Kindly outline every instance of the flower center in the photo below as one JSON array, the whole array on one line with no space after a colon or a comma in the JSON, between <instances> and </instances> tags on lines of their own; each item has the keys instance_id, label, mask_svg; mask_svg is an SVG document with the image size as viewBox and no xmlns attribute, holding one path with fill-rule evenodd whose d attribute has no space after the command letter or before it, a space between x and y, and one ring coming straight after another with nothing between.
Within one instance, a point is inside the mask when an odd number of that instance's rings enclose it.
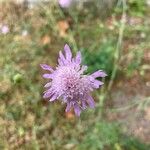
<instances>
[{"instance_id":1,"label":"flower center","mask_svg":"<svg viewBox=\"0 0 150 150\"><path fill-rule=\"evenodd\" d=\"M63 88L63 94L67 97L72 99L73 98L79 95L80 85L80 75L79 77L78 73L70 74L66 74L66 73L62 75L61 81L61 85Z\"/></svg>"},{"instance_id":2,"label":"flower center","mask_svg":"<svg viewBox=\"0 0 150 150\"><path fill-rule=\"evenodd\" d=\"M72 99L73 99L73 98L78 96L80 92L80 84L81 80L80 75L74 68L66 67L67 66L59 68L58 69L56 75L53 80L52 82L55 90L56 90L58 94L67 98ZM57 84L57 88L56 86Z\"/></svg>"}]
</instances>

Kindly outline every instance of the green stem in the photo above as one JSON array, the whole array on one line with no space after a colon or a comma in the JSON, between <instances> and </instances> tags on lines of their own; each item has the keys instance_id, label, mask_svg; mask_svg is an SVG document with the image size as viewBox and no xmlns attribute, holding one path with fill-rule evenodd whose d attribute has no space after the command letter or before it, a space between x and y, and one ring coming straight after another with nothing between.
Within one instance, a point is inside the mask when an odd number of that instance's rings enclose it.
<instances>
[{"instance_id":1,"label":"green stem","mask_svg":"<svg viewBox=\"0 0 150 150\"><path fill-rule=\"evenodd\" d=\"M104 96L100 96L100 105L99 103L100 108L103 108L104 104L105 101L108 94L111 90L112 86L114 82L114 80L116 76L117 71L119 66L119 57L121 54L121 48L123 39L123 35L125 27L126 17L126 0L122 0L122 4L123 10L121 20L121 27L119 29L119 33L118 40L114 56L115 60L114 62L114 66L111 76L110 81L108 85L107 91L102 95ZM103 112L103 109L102 110Z\"/></svg>"}]
</instances>

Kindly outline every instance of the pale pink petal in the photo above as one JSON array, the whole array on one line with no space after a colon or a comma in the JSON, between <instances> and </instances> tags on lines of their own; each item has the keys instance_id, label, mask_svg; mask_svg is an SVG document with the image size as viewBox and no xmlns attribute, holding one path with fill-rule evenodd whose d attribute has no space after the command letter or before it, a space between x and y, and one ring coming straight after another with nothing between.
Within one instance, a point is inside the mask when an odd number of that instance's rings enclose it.
<instances>
[{"instance_id":1,"label":"pale pink petal","mask_svg":"<svg viewBox=\"0 0 150 150\"><path fill-rule=\"evenodd\" d=\"M67 106L65 110L67 112L69 112L71 110L72 104L71 102L67 102Z\"/></svg>"},{"instance_id":2,"label":"pale pink petal","mask_svg":"<svg viewBox=\"0 0 150 150\"><path fill-rule=\"evenodd\" d=\"M60 50L59 55L59 57L61 60L64 65L66 62L66 60L64 56Z\"/></svg>"},{"instance_id":3,"label":"pale pink petal","mask_svg":"<svg viewBox=\"0 0 150 150\"><path fill-rule=\"evenodd\" d=\"M104 83L98 80L94 80L93 84L92 82L93 88L97 88L95 89L100 88L98 87L104 84Z\"/></svg>"},{"instance_id":4,"label":"pale pink petal","mask_svg":"<svg viewBox=\"0 0 150 150\"><path fill-rule=\"evenodd\" d=\"M75 60L76 63L79 64L81 63L81 52L80 51L78 52L77 53Z\"/></svg>"},{"instance_id":5,"label":"pale pink petal","mask_svg":"<svg viewBox=\"0 0 150 150\"><path fill-rule=\"evenodd\" d=\"M95 78L100 77L106 77L108 75L106 73L101 70L99 70L97 71L90 75Z\"/></svg>"},{"instance_id":6,"label":"pale pink petal","mask_svg":"<svg viewBox=\"0 0 150 150\"><path fill-rule=\"evenodd\" d=\"M49 87L51 86L51 82L48 82L44 87L48 88Z\"/></svg>"},{"instance_id":7,"label":"pale pink petal","mask_svg":"<svg viewBox=\"0 0 150 150\"><path fill-rule=\"evenodd\" d=\"M60 66L63 66L64 64L62 60L60 59L58 59L58 62Z\"/></svg>"},{"instance_id":8,"label":"pale pink petal","mask_svg":"<svg viewBox=\"0 0 150 150\"><path fill-rule=\"evenodd\" d=\"M81 74L85 73L83 72L86 71L88 67L86 66L82 66L80 71L78 72Z\"/></svg>"},{"instance_id":9,"label":"pale pink petal","mask_svg":"<svg viewBox=\"0 0 150 150\"><path fill-rule=\"evenodd\" d=\"M55 70L51 69L53 68L48 65L44 64L40 64L40 65L42 68L42 69L51 71L52 72Z\"/></svg>"},{"instance_id":10,"label":"pale pink petal","mask_svg":"<svg viewBox=\"0 0 150 150\"><path fill-rule=\"evenodd\" d=\"M51 97L53 93L52 89L48 89L50 90L45 91L43 97L43 98L47 98Z\"/></svg>"},{"instance_id":11,"label":"pale pink petal","mask_svg":"<svg viewBox=\"0 0 150 150\"><path fill-rule=\"evenodd\" d=\"M75 115L79 117L81 112L81 109L77 103L75 103L73 107L74 107L74 109Z\"/></svg>"},{"instance_id":12,"label":"pale pink petal","mask_svg":"<svg viewBox=\"0 0 150 150\"><path fill-rule=\"evenodd\" d=\"M52 79L54 75L52 74L43 74L43 78L45 78Z\"/></svg>"},{"instance_id":13,"label":"pale pink petal","mask_svg":"<svg viewBox=\"0 0 150 150\"><path fill-rule=\"evenodd\" d=\"M57 100L58 96L57 94L54 94L49 101L51 102Z\"/></svg>"},{"instance_id":14,"label":"pale pink petal","mask_svg":"<svg viewBox=\"0 0 150 150\"><path fill-rule=\"evenodd\" d=\"M82 108L83 110L86 109L87 105L86 106L86 101L84 100L82 100Z\"/></svg>"},{"instance_id":15,"label":"pale pink petal","mask_svg":"<svg viewBox=\"0 0 150 150\"><path fill-rule=\"evenodd\" d=\"M95 103L93 98L89 95L88 94L87 101L87 102L90 107L90 108L94 108L95 107Z\"/></svg>"},{"instance_id":16,"label":"pale pink petal","mask_svg":"<svg viewBox=\"0 0 150 150\"><path fill-rule=\"evenodd\" d=\"M66 56L66 60L71 61L72 57L72 55L69 45L66 44L64 47L64 49Z\"/></svg>"}]
</instances>

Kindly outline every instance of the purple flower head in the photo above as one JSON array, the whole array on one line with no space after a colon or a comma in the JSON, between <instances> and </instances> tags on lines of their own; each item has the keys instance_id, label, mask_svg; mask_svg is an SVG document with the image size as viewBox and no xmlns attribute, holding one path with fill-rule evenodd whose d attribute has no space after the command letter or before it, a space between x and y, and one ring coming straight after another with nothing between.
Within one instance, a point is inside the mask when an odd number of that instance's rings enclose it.
<instances>
[{"instance_id":1,"label":"purple flower head","mask_svg":"<svg viewBox=\"0 0 150 150\"><path fill-rule=\"evenodd\" d=\"M45 64L40 64L43 69L48 71L49 73L43 75L43 77L49 79L49 82L44 87L48 89L44 92L44 98L49 98L49 101L54 101L58 99L61 99L63 103L67 104L66 108L66 112L70 111L73 108L76 115L80 116L81 111L85 109L86 109L88 105L90 108L94 108L95 104L93 99L90 94L94 89L98 89L104 83L96 79L99 77L104 77L108 75L101 70L99 70L90 75L84 75L84 71L87 70L87 66L81 65L81 55L80 50L77 54L73 59L71 51L70 48L67 44L64 47L64 55L61 51L59 52L58 65L55 70L51 67Z\"/></svg>"},{"instance_id":2,"label":"purple flower head","mask_svg":"<svg viewBox=\"0 0 150 150\"><path fill-rule=\"evenodd\" d=\"M71 3L72 5L72 0L59 0L59 2L58 0L59 4L62 8L66 8L70 7Z\"/></svg>"},{"instance_id":3,"label":"purple flower head","mask_svg":"<svg viewBox=\"0 0 150 150\"><path fill-rule=\"evenodd\" d=\"M3 34L7 34L9 31L9 27L6 25L5 25L1 27L1 33Z\"/></svg>"}]
</instances>

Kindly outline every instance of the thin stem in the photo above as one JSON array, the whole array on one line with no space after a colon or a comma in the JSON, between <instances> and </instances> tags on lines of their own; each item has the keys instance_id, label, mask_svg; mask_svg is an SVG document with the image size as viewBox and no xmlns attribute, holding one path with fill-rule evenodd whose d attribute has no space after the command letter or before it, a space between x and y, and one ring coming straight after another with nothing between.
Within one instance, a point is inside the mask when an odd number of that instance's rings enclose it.
<instances>
[{"instance_id":1,"label":"thin stem","mask_svg":"<svg viewBox=\"0 0 150 150\"><path fill-rule=\"evenodd\" d=\"M115 52L114 57L115 57L114 66L111 76L110 81L108 85L108 87L106 91L103 95L104 96L99 96L100 100L100 101L99 105L103 112L103 109L102 109L104 105L105 100L107 96L111 89L114 82L114 80L116 76L117 71L119 66L119 57L121 54L121 48L123 39L123 35L125 27L126 17L126 0L122 0L122 4L123 10L121 20L121 28L120 26L119 31L118 41L117 43Z\"/></svg>"},{"instance_id":2,"label":"thin stem","mask_svg":"<svg viewBox=\"0 0 150 150\"><path fill-rule=\"evenodd\" d=\"M149 104L150 102L150 97L146 97L144 100L140 100L136 101L133 103L133 102L128 105L127 105L123 107L115 108L107 109L112 112L116 112L125 111L130 109L136 106L137 106L137 107L141 105L144 106L144 103Z\"/></svg>"},{"instance_id":3,"label":"thin stem","mask_svg":"<svg viewBox=\"0 0 150 150\"><path fill-rule=\"evenodd\" d=\"M118 68L119 64L118 66L119 57L121 54L121 48L123 39L123 35L125 27L126 17L126 0L122 0L123 6L123 11L121 19L121 26L119 30L118 42L117 43L116 50L114 55L115 59L114 64L114 68L112 72L111 78L108 86L108 93L111 89L115 78Z\"/></svg>"}]
</instances>

